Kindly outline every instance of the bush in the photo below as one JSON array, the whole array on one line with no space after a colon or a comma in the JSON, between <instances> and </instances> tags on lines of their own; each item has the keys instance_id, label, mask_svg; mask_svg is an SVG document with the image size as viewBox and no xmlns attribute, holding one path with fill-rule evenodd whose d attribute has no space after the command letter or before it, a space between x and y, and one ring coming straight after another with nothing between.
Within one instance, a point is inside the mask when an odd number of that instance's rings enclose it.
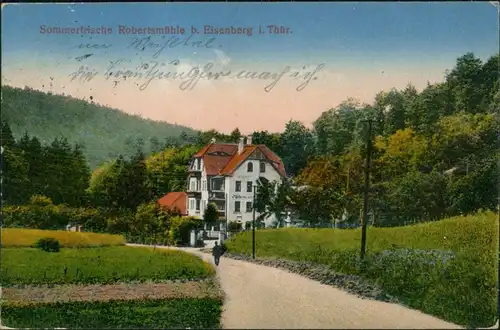
<instances>
[{"instance_id":1,"label":"bush","mask_svg":"<svg viewBox=\"0 0 500 330\"><path fill-rule=\"evenodd\" d=\"M40 238L33 246L37 248L47 252L59 252L60 250L60 244L58 240L54 238L50 237L43 237L45 238Z\"/></svg>"},{"instance_id":2,"label":"bush","mask_svg":"<svg viewBox=\"0 0 500 330\"><path fill-rule=\"evenodd\" d=\"M87 230L97 232L106 232L108 224L106 216L100 210L89 208L73 208L62 205L54 205L50 203L50 199L45 199L39 196L33 196L31 204L18 206L7 206L3 208L4 222L4 227L16 227L38 229L54 229L52 230L63 229L69 223L76 225L81 225Z\"/></svg>"},{"instance_id":3,"label":"bush","mask_svg":"<svg viewBox=\"0 0 500 330\"><path fill-rule=\"evenodd\" d=\"M28 304L19 306L7 305L2 307L2 320L5 325L16 328L33 328L37 327L48 328L60 327L65 328L143 328L168 329L173 328L186 329L220 328L220 316L222 309L222 303L221 299L205 298L187 298L183 299L135 300L117 300L106 302L59 302L47 304Z\"/></svg>"},{"instance_id":4,"label":"bush","mask_svg":"<svg viewBox=\"0 0 500 330\"><path fill-rule=\"evenodd\" d=\"M232 233L240 232L242 229L242 224L235 221L230 221L228 224L228 231Z\"/></svg>"},{"instance_id":5,"label":"bush","mask_svg":"<svg viewBox=\"0 0 500 330\"><path fill-rule=\"evenodd\" d=\"M52 200L48 197L41 195L34 195L32 196L31 196L29 204L31 205L44 206L53 205Z\"/></svg>"},{"instance_id":6,"label":"bush","mask_svg":"<svg viewBox=\"0 0 500 330\"><path fill-rule=\"evenodd\" d=\"M203 222L199 219L192 217L173 217L171 220L171 227L169 231L169 244L177 246L185 246L189 245L190 239L190 234L192 230L199 230L203 228Z\"/></svg>"}]
</instances>

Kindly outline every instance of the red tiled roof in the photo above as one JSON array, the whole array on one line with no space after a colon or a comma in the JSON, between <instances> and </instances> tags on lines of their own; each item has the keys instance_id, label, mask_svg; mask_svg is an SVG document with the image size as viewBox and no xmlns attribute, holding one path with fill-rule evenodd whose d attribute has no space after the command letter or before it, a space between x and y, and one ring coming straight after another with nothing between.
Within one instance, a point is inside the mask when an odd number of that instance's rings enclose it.
<instances>
[{"instance_id":1,"label":"red tiled roof","mask_svg":"<svg viewBox=\"0 0 500 330\"><path fill-rule=\"evenodd\" d=\"M207 153L222 152L226 153L230 155L235 155L237 152L238 146L237 144L221 143L211 143L204 147L197 153L192 157L202 157L206 155Z\"/></svg>"},{"instance_id":2,"label":"red tiled roof","mask_svg":"<svg viewBox=\"0 0 500 330\"><path fill-rule=\"evenodd\" d=\"M209 175L219 175L221 170L222 169L229 163L233 156L220 156L206 155L203 157L203 161L205 166L205 170L208 176Z\"/></svg>"},{"instance_id":3,"label":"red tiled roof","mask_svg":"<svg viewBox=\"0 0 500 330\"><path fill-rule=\"evenodd\" d=\"M221 174L230 174L248 157L256 148L256 146L252 145L250 146L245 146L245 147L242 153L231 158L231 159L227 165L221 170Z\"/></svg>"},{"instance_id":4,"label":"red tiled roof","mask_svg":"<svg viewBox=\"0 0 500 330\"><path fill-rule=\"evenodd\" d=\"M264 153L267 158L272 161L282 176L286 177L286 173L285 169L284 164L279 156L278 156L272 151L264 145L259 145L260 150Z\"/></svg>"},{"instance_id":5,"label":"red tiled roof","mask_svg":"<svg viewBox=\"0 0 500 330\"><path fill-rule=\"evenodd\" d=\"M197 153L192 157L201 157L203 161L207 175L219 175L221 170L226 166L233 156L237 154L238 144L220 143L211 143L204 147ZM220 153L227 154L227 156L223 155L210 155L213 153Z\"/></svg>"},{"instance_id":6,"label":"red tiled roof","mask_svg":"<svg viewBox=\"0 0 500 330\"><path fill-rule=\"evenodd\" d=\"M170 192L164 196L159 199L158 199L157 203L162 207L172 210L177 209L177 211L179 211L181 215L187 215L187 194L184 192Z\"/></svg>"},{"instance_id":7,"label":"red tiled roof","mask_svg":"<svg viewBox=\"0 0 500 330\"><path fill-rule=\"evenodd\" d=\"M246 145L242 153L238 155L237 152L238 148L237 144L213 143L206 146L192 157L202 157L207 175L229 175L249 156L258 148L273 164L281 175L286 176L284 165L280 158L264 145ZM209 155L212 153L216 153L221 152L228 154L230 156L218 155Z\"/></svg>"}]
</instances>

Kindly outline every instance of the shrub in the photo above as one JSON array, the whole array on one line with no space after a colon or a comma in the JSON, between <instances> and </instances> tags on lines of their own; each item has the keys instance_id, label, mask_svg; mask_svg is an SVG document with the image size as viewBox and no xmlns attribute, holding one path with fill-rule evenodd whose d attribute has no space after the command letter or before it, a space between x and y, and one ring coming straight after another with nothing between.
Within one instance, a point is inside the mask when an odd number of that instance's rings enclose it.
<instances>
[{"instance_id":1,"label":"shrub","mask_svg":"<svg viewBox=\"0 0 500 330\"><path fill-rule=\"evenodd\" d=\"M73 208L62 205L54 205L50 203L50 199L39 196L34 196L30 204L18 206L7 206L3 208L4 224L7 227L16 227L38 229L63 229L69 223L76 225L81 225L87 230L97 232L103 232L107 230L108 222L106 215L99 210L90 208Z\"/></svg>"},{"instance_id":2,"label":"shrub","mask_svg":"<svg viewBox=\"0 0 500 330\"><path fill-rule=\"evenodd\" d=\"M184 246L189 245L190 237L190 232L193 230L200 230L203 226L203 222L199 219L192 217L173 217L171 220L171 227L169 231L169 244L174 245Z\"/></svg>"},{"instance_id":3,"label":"shrub","mask_svg":"<svg viewBox=\"0 0 500 330\"><path fill-rule=\"evenodd\" d=\"M234 233L238 232L242 230L242 224L238 222L234 221L230 221L228 224L228 231L232 233Z\"/></svg>"},{"instance_id":4,"label":"shrub","mask_svg":"<svg viewBox=\"0 0 500 330\"><path fill-rule=\"evenodd\" d=\"M59 252L60 248L60 244L58 240L52 237L43 237L38 240L33 246L37 248L47 252Z\"/></svg>"},{"instance_id":5,"label":"shrub","mask_svg":"<svg viewBox=\"0 0 500 330\"><path fill-rule=\"evenodd\" d=\"M29 204L33 205L42 206L42 207L44 206L53 205L52 201L49 197L41 195L34 195L32 196L31 196Z\"/></svg>"},{"instance_id":6,"label":"shrub","mask_svg":"<svg viewBox=\"0 0 500 330\"><path fill-rule=\"evenodd\" d=\"M215 329L220 328L220 316L222 309L222 300L213 298L187 298L183 299L133 300L116 300L105 302L86 301L82 302L60 302L45 304L7 305L2 308L2 320L4 324L14 328L33 328L37 327L48 328L60 327L65 328L135 328L168 329L172 328L185 329Z\"/></svg>"}]
</instances>

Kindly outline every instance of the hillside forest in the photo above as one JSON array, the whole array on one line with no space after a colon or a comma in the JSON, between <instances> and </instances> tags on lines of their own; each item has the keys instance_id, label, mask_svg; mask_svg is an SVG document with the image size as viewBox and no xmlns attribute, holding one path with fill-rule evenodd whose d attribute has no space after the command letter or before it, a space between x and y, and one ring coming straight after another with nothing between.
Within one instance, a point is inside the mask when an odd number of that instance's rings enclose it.
<instances>
[{"instance_id":1,"label":"hillside forest","mask_svg":"<svg viewBox=\"0 0 500 330\"><path fill-rule=\"evenodd\" d=\"M469 52L457 59L455 66L447 72L443 82L427 85L421 92L410 84L401 90L395 89L378 93L371 104L362 104L354 99L348 99L336 107L323 112L315 121L310 129L299 121L289 121L281 134L255 130L252 135L254 143L266 145L281 157L290 179L264 185L259 188L256 209L264 215L275 214L281 227L286 214L290 211L311 226L343 221L347 224L358 225L362 206L367 133L366 119L373 120L370 204L371 226L397 226L475 212L481 209L497 210L500 151L498 145L500 95L499 54L484 61ZM80 223L90 230L145 237L150 233L161 233L170 216L157 209L153 201L171 191L185 190L188 164L191 156L214 137L219 142L237 142L242 134L237 128L229 135L214 131L198 132L184 127L150 121L65 96L46 94L29 89L2 88L2 145L5 149L3 160L3 184L4 220L6 225L42 228L60 227L69 222Z\"/></svg>"}]
</instances>

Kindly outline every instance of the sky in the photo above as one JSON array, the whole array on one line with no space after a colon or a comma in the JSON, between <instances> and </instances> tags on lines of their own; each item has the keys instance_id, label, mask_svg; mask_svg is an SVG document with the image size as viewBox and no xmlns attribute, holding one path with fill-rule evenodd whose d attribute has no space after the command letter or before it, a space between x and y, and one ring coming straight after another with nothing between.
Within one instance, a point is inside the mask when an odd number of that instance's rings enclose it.
<instances>
[{"instance_id":1,"label":"sky","mask_svg":"<svg viewBox=\"0 0 500 330\"><path fill-rule=\"evenodd\" d=\"M297 3L125 3L73 4L18 4L2 5L2 84L20 87L28 86L39 90L81 98L147 118L179 124L205 130L213 128L228 133L237 126L243 133L258 130L281 131L289 120L298 120L309 126L323 112L351 97L370 104L378 92L395 88L402 89L410 82L420 90L430 83L443 81L445 70L453 68L457 58L470 51L484 61L499 51L499 21L497 9L489 2L371 2L367 3L349 2ZM212 34L221 28L227 34Z\"/></svg>"}]
</instances>

